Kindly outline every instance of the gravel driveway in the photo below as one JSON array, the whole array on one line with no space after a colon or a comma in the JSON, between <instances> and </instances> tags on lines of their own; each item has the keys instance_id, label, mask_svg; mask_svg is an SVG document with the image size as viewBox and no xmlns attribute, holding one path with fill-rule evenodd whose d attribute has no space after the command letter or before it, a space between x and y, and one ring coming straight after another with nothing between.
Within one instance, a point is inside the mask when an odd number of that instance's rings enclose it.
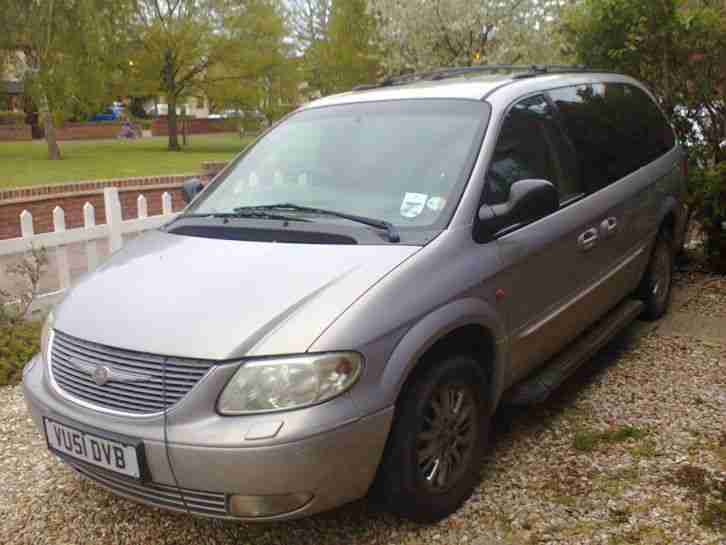
<instances>
[{"instance_id":1,"label":"gravel driveway","mask_svg":"<svg viewBox=\"0 0 726 545\"><path fill-rule=\"evenodd\" d=\"M211 521L170 514L119 499L78 476L50 455L27 415L19 388L0 388L0 534L1 544L197 544L423 544L442 543L475 545L552 543L726 545L726 324L723 343L658 330L637 323L603 351L541 407L525 410L502 409L497 416L495 444L483 468L481 483L474 497L457 514L435 526L419 526L376 511L364 501L306 520L270 525L249 525ZM723 300L710 294L681 304L681 315L691 309L718 317L722 309L705 309L709 302ZM701 294L715 285L713 278L686 276L692 293Z\"/></svg>"}]
</instances>

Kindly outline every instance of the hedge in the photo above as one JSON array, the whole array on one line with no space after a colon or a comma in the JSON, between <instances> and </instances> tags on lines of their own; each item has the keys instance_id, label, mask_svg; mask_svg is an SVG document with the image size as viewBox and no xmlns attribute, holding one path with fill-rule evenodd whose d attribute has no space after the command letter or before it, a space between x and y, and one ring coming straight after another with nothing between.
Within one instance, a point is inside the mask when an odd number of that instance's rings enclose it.
<instances>
[{"instance_id":1,"label":"hedge","mask_svg":"<svg viewBox=\"0 0 726 545\"><path fill-rule=\"evenodd\" d=\"M24 365L37 353L39 349L42 321L24 321L0 326L0 386L11 385L20 382Z\"/></svg>"},{"instance_id":2,"label":"hedge","mask_svg":"<svg viewBox=\"0 0 726 545\"><path fill-rule=\"evenodd\" d=\"M19 126L25 124L25 114L22 112L0 111L0 125L4 125Z\"/></svg>"}]
</instances>

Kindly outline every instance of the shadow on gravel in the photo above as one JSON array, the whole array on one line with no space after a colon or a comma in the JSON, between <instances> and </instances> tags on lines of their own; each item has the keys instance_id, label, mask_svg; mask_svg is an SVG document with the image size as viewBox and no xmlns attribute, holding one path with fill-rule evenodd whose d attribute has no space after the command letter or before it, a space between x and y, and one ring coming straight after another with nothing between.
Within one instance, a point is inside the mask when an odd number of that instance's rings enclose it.
<instances>
[{"instance_id":1,"label":"shadow on gravel","mask_svg":"<svg viewBox=\"0 0 726 545\"><path fill-rule=\"evenodd\" d=\"M170 529L181 530L185 537L181 539L169 536L164 545L208 545L249 544L324 545L381 543L395 541L412 541L426 543L441 539L445 542L455 542L463 524L467 528L470 521L458 514L434 526L419 525L380 511L370 500L364 499L332 511L296 521L250 524L193 518L182 515L164 514ZM555 418L571 406L587 387L599 382L608 368L618 364L620 357L634 346L642 326L636 324L631 326L600 351L559 388L549 400L540 406L527 408L502 407L496 414L494 421L493 448L482 463L482 480L497 479L492 473L492 458L504 455L517 448L516 436L531 436L552 426ZM490 545L499 542L487 536L488 528L479 528L481 533L472 543ZM116 500L109 494L109 503Z\"/></svg>"},{"instance_id":2,"label":"shadow on gravel","mask_svg":"<svg viewBox=\"0 0 726 545\"><path fill-rule=\"evenodd\" d=\"M382 512L369 500L361 500L338 509L302 520L264 525L241 525L233 523L214 523L230 540L263 541L270 533L288 536L288 543L304 542L317 534L322 543L349 542L376 538L377 529L385 528L386 532L412 532L426 528ZM492 454L496 455L514 447L513 436L526 435L550 426L555 417L572 405L585 388L600 381L607 369L618 364L619 358L636 344L641 323L630 326L596 354L589 362L585 364L556 391L550 399L540 406L519 408L502 406L494 417L493 446ZM482 466L482 474L485 479L491 465L485 461Z\"/></svg>"},{"instance_id":3,"label":"shadow on gravel","mask_svg":"<svg viewBox=\"0 0 726 545\"><path fill-rule=\"evenodd\" d=\"M543 404L535 407L502 407L495 413L492 440L493 448L488 457L502 453L514 447L513 436L526 435L550 426L553 419L572 405L585 388L600 381L607 369L618 364L619 358L636 344L639 330L642 325L636 322L616 337L576 372ZM344 542L372 539L377 533L375 528L384 528L388 531L412 532L423 527L382 512L369 500L361 500L338 509L302 520L264 525L241 526L234 523L216 523L227 537L234 540L250 540L255 543L257 537L263 541L269 530L278 535L287 535L290 543L298 543L297 538L302 538L302 542L317 534L323 543L332 543L337 538ZM485 479L491 465L484 461L482 468L482 474ZM331 537L331 527L335 529Z\"/></svg>"},{"instance_id":4,"label":"shadow on gravel","mask_svg":"<svg viewBox=\"0 0 726 545\"><path fill-rule=\"evenodd\" d=\"M540 405L525 407L501 406L494 417L492 439L495 449L501 452L503 448L512 447L511 437L515 435L526 434L549 426L552 419L571 406L584 389L591 385L599 383L607 369L618 364L621 356L633 348L640 337L644 323L637 321L615 337L559 387L550 398Z\"/></svg>"}]
</instances>

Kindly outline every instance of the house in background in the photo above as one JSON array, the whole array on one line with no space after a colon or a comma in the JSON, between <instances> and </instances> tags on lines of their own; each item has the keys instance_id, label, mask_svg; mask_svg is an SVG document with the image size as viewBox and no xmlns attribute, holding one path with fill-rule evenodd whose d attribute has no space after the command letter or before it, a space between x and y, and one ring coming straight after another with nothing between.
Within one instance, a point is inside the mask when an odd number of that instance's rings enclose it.
<instances>
[{"instance_id":1,"label":"house in background","mask_svg":"<svg viewBox=\"0 0 726 545\"><path fill-rule=\"evenodd\" d=\"M0 60L1 65L0 68L0 110L9 111L21 112L25 110L24 90L23 78L26 69L25 56L20 50L7 55L4 63Z\"/></svg>"},{"instance_id":2,"label":"house in background","mask_svg":"<svg viewBox=\"0 0 726 545\"><path fill-rule=\"evenodd\" d=\"M189 116L195 118L206 118L210 115L209 100L203 96L191 96L193 97L182 98L177 104L177 114ZM144 103L144 109L148 116L164 116L168 115L168 105L165 100L165 96L152 98L148 100Z\"/></svg>"},{"instance_id":3,"label":"house in background","mask_svg":"<svg viewBox=\"0 0 726 545\"><path fill-rule=\"evenodd\" d=\"M12 80L7 79L5 80L0 80L0 110L4 111L19 112L24 112L24 86L22 81Z\"/></svg>"}]
</instances>

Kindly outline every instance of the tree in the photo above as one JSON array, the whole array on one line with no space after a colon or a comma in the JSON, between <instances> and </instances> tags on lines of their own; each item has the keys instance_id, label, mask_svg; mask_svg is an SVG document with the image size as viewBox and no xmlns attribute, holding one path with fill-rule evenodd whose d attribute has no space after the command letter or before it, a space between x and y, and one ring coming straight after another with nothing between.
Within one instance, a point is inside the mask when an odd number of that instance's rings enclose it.
<instances>
[{"instance_id":1,"label":"tree","mask_svg":"<svg viewBox=\"0 0 726 545\"><path fill-rule=\"evenodd\" d=\"M375 43L377 36L376 21L368 11L365 0L347 0L334 2L325 37L310 47L307 53L309 64L317 63L317 70L313 78L313 84L324 94L349 90L356 85L376 81L380 70L379 53ZM312 63L309 59L315 59Z\"/></svg>"},{"instance_id":2,"label":"tree","mask_svg":"<svg viewBox=\"0 0 726 545\"><path fill-rule=\"evenodd\" d=\"M37 106L44 126L50 159L60 159L61 155L56 139L55 125L71 112L82 110L90 111L109 97L106 83L115 67L112 59L119 28L124 28L125 13L123 1L91 0L6 0L0 14L0 49L22 57L25 67L25 88Z\"/></svg>"},{"instance_id":3,"label":"tree","mask_svg":"<svg viewBox=\"0 0 726 545\"><path fill-rule=\"evenodd\" d=\"M617 70L634 75L649 83L661 98L664 106L671 113L675 107L677 93L672 81L680 60L675 40L677 35L677 0L653 0L646 2L635 0L585 0L567 11L563 29L572 50L580 62L598 68Z\"/></svg>"},{"instance_id":4,"label":"tree","mask_svg":"<svg viewBox=\"0 0 726 545\"><path fill-rule=\"evenodd\" d=\"M723 74L723 68L726 64L726 11L722 1L668 0L652 0L648 3L637 0L584 0L566 12L562 27L565 43L571 44L572 52L580 62L595 67L627 73L647 83L657 96L664 109L694 151L705 152L704 160L715 163L726 159L721 143L726 140L726 79Z\"/></svg>"},{"instance_id":5,"label":"tree","mask_svg":"<svg viewBox=\"0 0 726 545\"><path fill-rule=\"evenodd\" d=\"M370 0L373 13L378 21L385 52L384 58L387 71L394 74L414 70L418 71L446 66L467 66L488 62L533 62L532 54L536 52L538 61L556 60L557 50L544 48L542 37L549 30L561 7L570 0L432 0L428 2L402 2L398 0Z\"/></svg>"},{"instance_id":6,"label":"tree","mask_svg":"<svg viewBox=\"0 0 726 545\"><path fill-rule=\"evenodd\" d=\"M726 75L723 70L726 65L726 3L720 0L711 6L685 8L680 13L679 33L677 42L683 50L677 83L679 94L680 116L689 122L703 138L700 154L705 160L714 164L726 162Z\"/></svg>"},{"instance_id":7,"label":"tree","mask_svg":"<svg viewBox=\"0 0 726 545\"><path fill-rule=\"evenodd\" d=\"M327 34L327 30L333 4L332 0L288 0L291 32L298 48L302 51L307 49L314 44L323 41Z\"/></svg>"},{"instance_id":8,"label":"tree","mask_svg":"<svg viewBox=\"0 0 726 545\"><path fill-rule=\"evenodd\" d=\"M559 30L562 11L577 0L535 0L527 5L523 4L513 17L504 24L500 25L495 35L494 43L490 43L487 52L486 63L517 64L566 64L572 62L572 56L567 53L562 44L562 36Z\"/></svg>"},{"instance_id":9,"label":"tree","mask_svg":"<svg viewBox=\"0 0 726 545\"><path fill-rule=\"evenodd\" d=\"M169 150L180 150L178 138L177 106L182 98L204 93L218 103L255 104L255 109L260 109L272 118L280 107L280 94L290 95L290 73L287 52L291 47L285 43L286 30L278 0L177 0L173 2L163 2L159 0L133 0L135 7L135 22L132 41L131 68L133 81L139 82L134 91L138 94L164 94L168 106Z\"/></svg>"},{"instance_id":10,"label":"tree","mask_svg":"<svg viewBox=\"0 0 726 545\"><path fill-rule=\"evenodd\" d=\"M726 76L723 69L726 64L726 6L723 0L599 0L584 0L565 14L563 29L566 43L571 43L578 60L591 65L629 74L649 84L680 133L691 158L688 199L689 213L699 221L706 240L705 252L711 263L718 269L726 270L726 239L722 226L726 220Z\"/></svg>"},{"instance_id":11,"label":"tree","mask_svg":"<svg viewBox=\"0 0 726 545\"><path fill-rule=\"evenodd\" d=\"M132 0L134 12L130 43L129 70L131 79L134 83L134 94L161 94L165 96L168 107L168 149L174 151L181 150L178 139L177 105L183 97L199 92L203 85L206 73L224 60L230 43L222 32L221 17L215 17L217 9L225 6L212 0L176 0L171 2L156 0Z\"/></svg>"},{"instance_id":12,"label":"tree","mask_svg":"<svg viewBox=\"0 0 726 545\"><path fill-rule=\"evenodd\" d=\"M223 62L207 71L204 83L207 92L215 104L222 104L251 112L259 112L264 115L268 124L287 112L296 104L298 87L300 80L299 61L294 55L294 47L289 41L290 31L286 23L281 3L276 0L239 0L232 6L228 6L224 13L224 32L230 44Z\"/></svg>"}]
</instances>

